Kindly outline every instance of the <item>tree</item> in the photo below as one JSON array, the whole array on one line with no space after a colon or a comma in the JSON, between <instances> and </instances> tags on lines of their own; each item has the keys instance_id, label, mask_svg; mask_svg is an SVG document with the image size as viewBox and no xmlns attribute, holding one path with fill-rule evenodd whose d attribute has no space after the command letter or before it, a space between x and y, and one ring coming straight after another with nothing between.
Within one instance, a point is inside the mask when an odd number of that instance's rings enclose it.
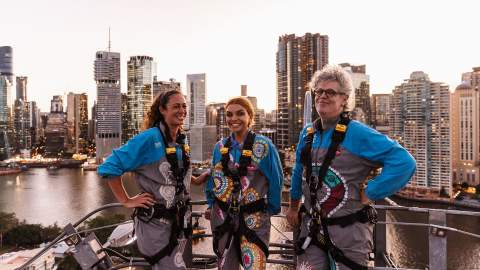
<instances>
[{"instance_id":1,"label":"tree","mask_svg":"<svg viewBox=\"0 0 480 270\"><path fill-rule=\"evenodd\" d=\"M3 248L3 238L4 234L19 224L19 220L16 218L15 213L12 213L0 212L0 249Z\"/></svg>"},{"instance_id":2,"label":"tree","mask_svg":"<svg viewBox=\"0 0 480 270\"><path fill-rule=\"evenodd\" d=\"M125 216L121 214L117 214L113 215L99 216L85 222L85 223L88 229L92 229L100 227L114 224L119 223L125 221ZM113 228L104 229L96 231L95 230L95 234L100 241L101 243L105 243L112 232L115 228L116 227L111 227Z\"/></svg>"},{"instance_id":3,"label":"tree","mask_svg":"<svg viewBox=\"0 0 480 270\"><path fill-rule=\"evenodd\" d=\"M39 224L29 224L21 223L16 227L8 231L5 235L5 239L6 243L12 246L19 247L28 248L32 248L37 245L42 243L42 239L41 235L43 227Z\"/></svg>"}]
</instances>

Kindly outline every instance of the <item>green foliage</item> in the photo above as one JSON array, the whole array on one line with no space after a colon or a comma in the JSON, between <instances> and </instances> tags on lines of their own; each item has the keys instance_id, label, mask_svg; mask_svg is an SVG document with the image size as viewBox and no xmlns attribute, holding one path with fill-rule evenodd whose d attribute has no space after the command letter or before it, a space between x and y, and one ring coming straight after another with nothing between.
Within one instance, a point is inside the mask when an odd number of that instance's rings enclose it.
<instances>
[{"instance_id":1,"label":"green foliage","mask_svg":"<svg viewBox=\"0 0 480 270\"><path fill-rule=\"evenodd\" d=\"M19 222L14 213L8 213L0 212L0 236L5 244L16 247L29 248L33 248L42 243L44 243L52 240L60 234L62 230L57 224L45 227L40 224L26 224L26 221Z\"/></svg>"},{"instance_id":2,"label":"green foliage","mask_svg":"<svg viewBox=\"0 0 480 270\"><path fill-rule=\"evenodd\" d=\"M126 220L124 215L120 214L116 214L112 215L98 216L92 219L85 222L87 229L92 229L109 225L120 223ZM96 231L95 230L95 234L100 241L101 243L105 243L112 232L115 228L116 227L104 229Z\"/></svg>"},{"instance_id":3,"label":"green foliage","mask_svg":"<svg viewBox=\"0 0 480 270\"><path fill-rule=\"evenodd\" d=\"M23 223L18 226L8 231L5 235L4 239L6 244L13 246L27 248L33 248L37 245L43 242L42 239L42 231L43 227L39 224L25 224Z\"/></svg>"},{"instance_id":4,"label":"green foliage","mask_svg":"<svg viewBox=\"0 0 480 270\"><path fill-rule=\"evenodd\" d=\"M19 220L16 218L15 213L12 213L0 212L0 233L5 233L19 224Z\"/></svg>"}]
</instances>

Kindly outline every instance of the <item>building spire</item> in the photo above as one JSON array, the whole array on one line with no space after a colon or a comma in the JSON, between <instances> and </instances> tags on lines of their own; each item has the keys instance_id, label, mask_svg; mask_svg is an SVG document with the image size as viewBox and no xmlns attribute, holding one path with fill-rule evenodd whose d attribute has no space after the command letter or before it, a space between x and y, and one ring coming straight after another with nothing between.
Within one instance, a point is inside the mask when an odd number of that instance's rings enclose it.
<instances>
[{"instance_id":1,"label":"building spire","mask_svg":"<svg viewBox=\"0 0 480 270\"><path fill-rule=\"evenodd\" d=\"M110 32L110 28L109 26L108 35L108 52L112 51L111 50L111 39Z\"/></svg>"}]
</instances>

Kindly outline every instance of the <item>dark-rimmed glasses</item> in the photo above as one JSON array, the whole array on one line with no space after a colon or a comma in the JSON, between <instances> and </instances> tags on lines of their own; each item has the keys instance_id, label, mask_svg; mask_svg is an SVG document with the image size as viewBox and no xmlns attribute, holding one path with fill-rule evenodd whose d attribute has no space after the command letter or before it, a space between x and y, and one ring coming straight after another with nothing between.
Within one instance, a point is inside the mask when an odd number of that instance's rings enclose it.
<instances>
[{"instance_id":1,"label":"dark-rimmed glasses","mask_svg":"<svg viewBox=\"0 0 480 270\"><path fill-rule=\"evenodd\" d=\"M330 98L337 95L345 95L345 93L335 91L335 90L330 88L328 89L317 88L313 90L314 95L320 97L323 95L321 94L325 94L327 98Z\"/></svg>"}]
</instances>

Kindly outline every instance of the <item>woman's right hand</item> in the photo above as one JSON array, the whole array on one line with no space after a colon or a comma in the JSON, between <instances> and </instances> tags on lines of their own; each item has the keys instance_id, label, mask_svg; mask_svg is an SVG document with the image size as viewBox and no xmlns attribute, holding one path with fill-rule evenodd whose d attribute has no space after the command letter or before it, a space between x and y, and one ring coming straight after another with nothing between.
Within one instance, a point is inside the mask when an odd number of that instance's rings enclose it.
<instances>
[{"instance_id":1,"label":"woman's right hand","mask_svg":"<svg viewBox=\"0 0 480 270\"><path fill-rule=\"evenodd\" d=\"M298 207L289 207L287 211L286 216L287 220L292 227L295 227L299 225L299 211Z\"/></svg>"},{"instance_id":2,"label":"woman's right hand","mask_svg":"<svg viewBox=\"0 0 480 270\"><path fill-rule=\"evenodd\" d=\"M134 196L132 197L127 199L126 201L122 203L124 207L129 208L134 208L138 207L147 208L147 209L151 207L155 204L155 200L153 196L149 193L141 193Z\"/></svg>"},{"instance_id":3,"label":"woman's right hand","mask_svg":"<svg viewBox=\"0 0 480 270\"><path fill-rule=\"evenodd\" d=\"M205 211L204 216L205 214L205 219L210 220L211 216L211 208L207 208Z\"/></svg>"}]
</instances>

